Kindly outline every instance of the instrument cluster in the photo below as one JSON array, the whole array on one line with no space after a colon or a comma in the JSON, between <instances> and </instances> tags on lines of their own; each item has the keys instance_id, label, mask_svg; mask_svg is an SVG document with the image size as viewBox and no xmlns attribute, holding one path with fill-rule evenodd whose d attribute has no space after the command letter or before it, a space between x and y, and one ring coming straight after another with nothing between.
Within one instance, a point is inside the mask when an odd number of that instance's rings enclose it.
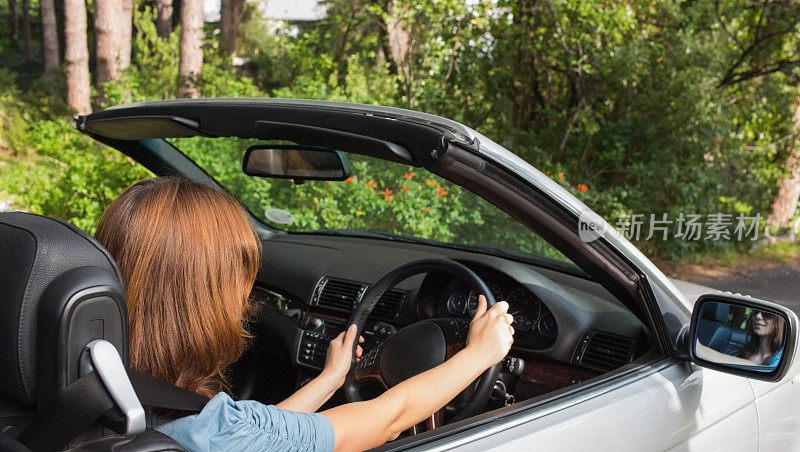
<instances>
[{"instance_id":1,"label":"instrument cluster","mask_svg":"<svg viewBox=\"0 0 800 452\"><path fill-rule=\"evenodd\" d=\"M496 301L505 300L509 305L508 313L512 315L514 319L513 325L517 336L515 342L520 345L539 349L548 346L553 343L557 334L557 326L553 315L540 299L527 289L519 285L484 279ZM459 282L454 281L443 288L438 310L440 316L472 318L477 310L478 302L478 295Z\"/></svg>"}]
</instances>

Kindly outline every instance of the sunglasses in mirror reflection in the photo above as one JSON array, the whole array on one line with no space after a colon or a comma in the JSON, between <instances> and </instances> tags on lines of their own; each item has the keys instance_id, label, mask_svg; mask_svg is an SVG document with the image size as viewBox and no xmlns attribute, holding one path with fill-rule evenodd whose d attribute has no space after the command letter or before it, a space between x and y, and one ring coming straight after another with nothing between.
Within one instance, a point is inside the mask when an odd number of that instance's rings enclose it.
<instances>
[{"instance_id":1,"label":"sunglasses in mirror reflection","mask_svg":"<svg viewBox=\"0 0 800 452\"><path fill-rule=\"evenodd\" d=\"M702 306L695 333L695 354L698 358L714 363L736 365L752 370L767 372L774 370L780 363L785 343L785 319L775 312L719 302L708 302Z\"/></svg>"}]
</instances>

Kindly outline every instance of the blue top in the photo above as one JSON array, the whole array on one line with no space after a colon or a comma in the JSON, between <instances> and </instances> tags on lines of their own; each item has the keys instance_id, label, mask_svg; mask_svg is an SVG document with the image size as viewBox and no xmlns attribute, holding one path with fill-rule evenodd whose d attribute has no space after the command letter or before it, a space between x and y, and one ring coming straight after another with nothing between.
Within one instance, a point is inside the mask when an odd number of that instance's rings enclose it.
<instances>
[{"instance_id":1,"label":"blue top","mask_svg":"<svg viewBox=\"0 0 800 452\"><path fill-rule=\"evenodd\" d=\"M265 405L255 401L235 401L223 391L210 400L200 413L165 423L154 428L171 437L190 452L226 450L249 451L299 451L328 452L333 450L335 438L331 422L323 415L319 413L307 414L280 409L272 405Z\"/></svg>"},{"instance_id":2,"label":"blue top","mask_svg":"<svg viewBox=\"0 0 800 452\"><path fill-rule=\"evenodd\" d=\"M780 361L782 354L782 349L777 352L769 362L767 365L771 367L776 367Z\"/></svg>"}]
</instances>

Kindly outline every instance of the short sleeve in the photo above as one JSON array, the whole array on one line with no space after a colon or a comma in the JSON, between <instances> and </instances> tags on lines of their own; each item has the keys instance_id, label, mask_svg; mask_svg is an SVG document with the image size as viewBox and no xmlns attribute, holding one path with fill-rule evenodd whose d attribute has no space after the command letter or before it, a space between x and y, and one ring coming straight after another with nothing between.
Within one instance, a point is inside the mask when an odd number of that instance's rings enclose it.
<instances>
[{"instance_id":1,"label":"short sleeve","mask_svg":"<svg viewBox=\"0 0 800 452\"><path fill-rule=\"evenodd\" d=\"M249 451L301 451L328 452L333 450L335 438L332 425L326 417L319 413L301 413L280 409L272 405L265 405L255 401L233 401L226 393L219 393L205 406L201 413L176 420L157 427L159 431L171 437L189 451L209 451L226 450Z\"/></svg>"}]
</instances>

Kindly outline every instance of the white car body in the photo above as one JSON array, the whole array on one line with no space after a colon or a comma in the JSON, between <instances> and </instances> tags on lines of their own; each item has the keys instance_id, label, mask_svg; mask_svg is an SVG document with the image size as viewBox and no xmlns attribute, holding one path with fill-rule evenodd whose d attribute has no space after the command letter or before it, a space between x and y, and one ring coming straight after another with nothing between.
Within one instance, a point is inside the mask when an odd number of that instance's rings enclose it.
<instances>
[{"instance_id":1,"label":"white car body","mask_svg":"<svg viewBox=\"0 0 800 452\"><path fill-rule=\"evenodd\" d=\"M568 451L585 450L614 452L653 450L696 451L800 451L800 365L796 348L791 368L780 382L764 382L703 368L683 360L666 360L660 365L641 369L575 397L538 408L519 416L446 442L421 449L436 451L454 450L473 451ZM632 261L657 286L663 290L658 304L671 303L688 312L700 294L719 291L694 284L670 280L628 241L607 225L603 239ZM505 166L551 195L554 200L577 215L591 210L565 189L512 153L474 131L481 144L481 151L494 161Z\"/></svg>"},{"instance_id":2,"label":"white car body","mask_svg":"<svg viewBox=\"0 0 800 452\"><path fill-rule=\"evenodd\" d=\"M592 380L564 388L496 414L488 413L461 422L451 430L437 435L438 428L423 435L380 446L377 450L552 451L633 451L654 450L699 451L779 451L800 450L800 369L797 344L788 344L787 349L793 351L789 370L779 382L763 382L700 367L681 354L683 334L689 323L693 305L698 296L713 289L669 279L632 244L602 220L601 240L631 264L653 292L649 315L657 317L659 309L666 327L655 333L670 356L656 355L644 364L634 363ZM202 103L207 106L238 103L249 106L290 106L344 112L431 124L454 133L474 155L498 165L526 182L576 218L592 211L568 191L516 155L468 127L440 117L393 108L328 102L279 99L220 100L170 101L168 105L177 106ZM110 115L123 115L127 107L107 109ZM75 125L83 131L86 120L83 116ZM797 325L796 315L787 312Z\"/></svg>"}]
</instances>

